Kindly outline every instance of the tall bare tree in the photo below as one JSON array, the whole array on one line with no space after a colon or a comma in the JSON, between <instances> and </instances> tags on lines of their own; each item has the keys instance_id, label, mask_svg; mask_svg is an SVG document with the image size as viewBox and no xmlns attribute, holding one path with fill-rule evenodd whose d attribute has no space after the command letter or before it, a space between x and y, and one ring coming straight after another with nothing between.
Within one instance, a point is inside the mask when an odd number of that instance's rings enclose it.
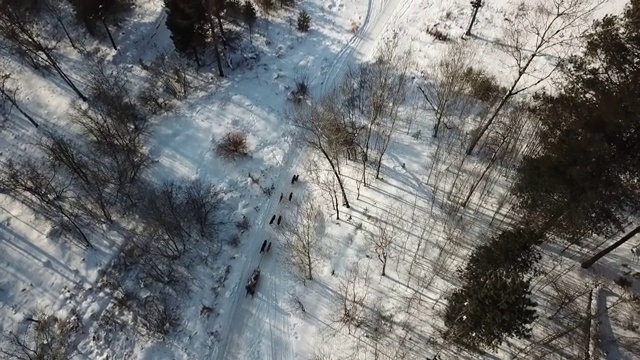
<instances>
[{"instance_id":1,"label":"tall bare tree","mask_svg":"<svg viewBox=\"0 0 640 360\"><path fill-rule=\"evenodd\" d=\"M17 98L18 88L12 88L6 83L11 79L11 75L3 70L1 62L0 65L0 113L9 114L14 107L21 114L33 125L38 129L39 125L32 116L29 115L20 105Z\"/></svg>"},{"instance_id":2,"label":"tall bare tree","mask_svg":"<svg viewBox=\"0 0 640 360\"><path fill-rule=\"evenodd\" d=\"M390 131L378 137L378 131L385 120L394 126L383 126L388 130L395 127L395 122L398 115L398 110L406 95L408 79L408 73L411 67L411 51L401 49L399 33L395 33L384 41L373 63L363 65L347 74L344 82L339 88L342 99L341 103L346 105L343 109L352 122L358 122L362 124L358 132L360 137L357 141L361 149L361 159L363 167L362 178L362 183L367 186L366 168L371 158L370 153L374 141L379 140L384 144L378 151L380 161L386 150L391 135ZM379 166L376 173L376 179L379 175Z\"/></svg>"},{"instance_id":3,"label":"tall bare tree","mask_svg":"<svg viewBox=\"0 0 640 360\"><path fill-rule=\"evenodd\" d=\"M68 179L63 179L58 168L49 162L37 162L30 158L27 158L18 163L9 161L4 164L0 173L0 184L4 188L28 201L33 201L47 219L64 228L69 224L80 238L81 244L89 248L94 248L83 229L75 202L84 200L77 197Z\"/></svg>"},{"instance_id":4,"label":"tall bare tree","mask_svg":"<svg viewBox=\"0 0 640 360\"><path fill-rule=\"evenodd\" d=\"M435 122L433 130L433 138L437 137L442 123L447 121L448 117L458 114L462 115L470 110L471 101L467 94L467 87L466 74L473 62L473 55L471 47L460 45L451 46L434 67L430 70L425 71L426 75L431 83L424 86L418 86L429 108L433 111L435 118Z\"/></svg>"},{"instance_id":5,"label":"tall bare tree","mask_svg":"<svg viewBox=\"0 0 640 360\"><path fill-rule=\"evenodd\" d=\"M344 151L346 144L351 142L351 135L343 120L343 114L338 106L338 99L334 91L321 99L318 103L310 105L306 103L301 103L290 108L289 115L293 122L304 131L304 141L313 149L319 151L327 161L338 183L342 196L343 205L349 208L350 206L344 186L343 175L340 171L340 165L346 151Z\"/></svg>"},{"instance_id":6,"label":"tall bare tree","mask_svg":"<svg viewBox=\"0 0 640 360\"><path fill-rule=\"evenodd\" d=\"M521 93L538 85L550 77L558 68L561 62L557 61L553 64L542 64L544 56L554 56L560 59L564 58L563 49L576 41L577 32L582 30L594 10L605 1L601 0L536 0L521 3L513 17L505 27L501 47L514 63L515 74L506 92L489 117L480 127L472 139L467 149L467 154L471 154L479 142L507 103L514 97Z\"/></svg>"},{"instance_id":7,"label":"tall bare tree","mask_svg":"<svg viewBox=\"0 0 640 360\"><path fill-rule=\"evenodd\" d=\"M382 265L381 275L386 277L386 267L391 254L392 248L399 234L399 222L402 221L402 216L399 215L397 209L390 206L383 206L384 210L384 214L380 218L375 220L374 224L375 228L374 231L368 234L370 244Z\"/></svg>"},{"instance_id":8,"label":"tall bare tree","mask_svg":"<svg viewBox=\"0 0 640 360\"><path fill-rule=\"evenodd\" d=\"M312 280L314 266L318 259L319 243L324 231L324 216L314 203L312 199L306 199L301 205L295 217L295 222L287 228L286 244L291 256L292 261L304 275L307 280Z\"/></svg>"},{"instance_id":9,"label":"tall bare tree","mask_svg":"<svg viewBox=\"0 0 640 360\"><path fill-rule=\"evenodd\" d=\"M0 3L0 32L18 54L31 64L31 66L37 69L43 66L52 67L63 80L78 96L81 100L86 101L87 97L80 91L73 81L62 68L55 55L56 39L50 37L51 32L51 24L43 18L39 17L37 12L23 2L12 0L2 0Z\"/></svg>"}]
</instances>

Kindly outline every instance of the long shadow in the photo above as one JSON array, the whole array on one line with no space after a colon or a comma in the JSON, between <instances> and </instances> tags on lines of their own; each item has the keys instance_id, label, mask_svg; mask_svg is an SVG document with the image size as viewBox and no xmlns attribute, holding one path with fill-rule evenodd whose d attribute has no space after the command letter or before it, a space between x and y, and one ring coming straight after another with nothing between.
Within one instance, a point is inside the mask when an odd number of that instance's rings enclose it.
<instances>
[{"instance_id":1,"label":"long shadow","mask_svg":"<svg viewBox=\"0 0 640 360\"><path fill-rule=\"evenodd\" d=\"M602 349L601 349L606 356L608 360L616 360L631 359L628 357L623 355L619 348L615 335L613 331L610 318L607 307L607 298L616 295L609 290L604 288L599 291L596 304L597 318L598 323L599 339L602 339L602 345L607 347Z\"/></svg>"},{"instance_id":2,"label":"long shadow","mask_svg":"<svg viewBox=\"0 0 640 360\"><path fill-rule=\"evenodd\" d=\"M499 47L509 49L518 50L518 47L508 44L506 44L498 40L493 39L489 39L475 34L473 34L468 37L490 43ZM549 58L556 61L560 60L558 56L546 53L540 53L539 56ZM534 51L530 49L520 49L529 53L533 53Z\"/></svg>"},{"instance_id":3,"label":"long shadow","mask_svg":"<svg viewBox=\"0 0 640 360\"><path fill-rule=\"evenodd\" d=\"M30 242L20 235L15 232L4 224L0 222L0 233L4 233L5 235L1 237L6 246L13 249L24 256L42 263L42 265L47 267L71 283L78 283L78 281L87 282L87 279L76 271L71 270L68 266L56 258L46 253L39 247ZM54 264L57 266L48 266L45 264ZM75 279L69 274L73 274L78 279ZM11 237L14 241L10 242ZM39 254L41 256L36 256L35 254Z\"/></svg>"}]
</instances>

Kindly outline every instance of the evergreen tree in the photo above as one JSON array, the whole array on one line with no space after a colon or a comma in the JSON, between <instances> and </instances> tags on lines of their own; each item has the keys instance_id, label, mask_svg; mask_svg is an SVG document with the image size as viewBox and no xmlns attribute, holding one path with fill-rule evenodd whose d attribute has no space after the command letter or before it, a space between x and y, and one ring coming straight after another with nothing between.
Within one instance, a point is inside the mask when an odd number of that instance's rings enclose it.
<instances>
[{"instance_id":1,"label":"evergreen tree","mask_svg":"<svg viewBox=\"0 0 640 360\"><path fill-rule=\"evenodd\" d=\"M166 25L171 33L171 38L175 47L179 52L186 53L192 53L199 67L200 66L199 51L205 46L207 34L207 19L204 5L202 1L198 0L164 0L167 11Z\"/></svg>"},{"instance_id":2,"label":"evergreen tree","mask_svg":"<svg viewBox=\"0 0 640 360\"><path fill-rule=\"evenodd\" d=\"M299 16L297 20L297 27L298 31L303 32L307 32L310 30L311 18L309 14L304 10L302 10L299 14Z\"/></svg>"},{"instance_id":3,"label":"evergreen tree","mask_svg":"<svg viewBox=\"0 0 640 360\"><path fill-rule=\"evenodd\" d=\"M444 320L447 328L444 336L458 344L477 351L485 348L494 349L502 343L507 337L526 338L530 337L531 331L529 326L537 317L535 308L537 304L531 300L530 281L521 274L513 272L496 271L484 277L483 281L468 283L447 297L448 303L444 316Z\"/></svg>"},{"instance_id":4,"label":"evergreen tree","mask_svg":"<svg viewBox=\"0 0 640 360\"><path fill-rule=\"evenodd\" d=\"M500 271L507 273L516 273L524 275L536 273L535 267L541 256L535 246L540 245L544 239L543 235L538 232L526 227L520 227L513 230L504 230L497 236L492 238L485 244L478 246L471 255L464 269L461 273L463 279L468 282L476 281L481 282L482 278L486 274L493 272Z\"/></svg>"},{"instance_id":5,"label":"evergreen tree","mask_svg":"<svg viewBox=\"0 0 640 360\"><path fill-rule=\"evenodd\" d=\"M622 16L608 16L595 23L593 32L589 36L583 53L569 59L563 69L565 81L558 95L538 95L534 110L541 124L540 151L536 156L525 158L521 166L515 192L526 217L535 221L540 229L564 237L576 239L593 234L609 236L622 230L627 217L640 206L640 166L640 102L640 68L637 64L640 52L640 0L632 0Z\"/></svg>"},{"instance_id":6,"label":"evergreen tree","mask_svg":"<svg viewBox=\"0 0 640 360\"><path fill-rule=\"evenodd\" d=\"M245 0L245 1L242 8L243 19L244 23L248 26L250 35L251 40L253 26L257 20L257 15L256 10L252 2L248 0Z\"/></svg>"},{"instance_id":7,"label":"evergreen tree","mask_svg":"<svg viewBox=\"0 0 640 360\"><path fill-rule=\"evenodd\" d=\"M224 14L228 21L238 22L239 21L244 21L244 3L239 0L227 0L225 13ZM255 11L255 6L254 9Z\"/></svg>"},{"instance_id":8,"label":"evergreen tree","mask_svg":"<svg viewBox=\"0 0 640 360\"><path fill-rule=\"evenodd\" d=\"M218 30L219 37L225 47L226 47L227 43L225 32L223 25L222 19L225 12L227 8L228 0L204 0L209 2L208 8L211 16L215 17L218 26Z\"/></svg>"},{"instance_id":9,"label":"evergreen tree","mask_svg":"<svg viewBox=\"0 0 640 360\"><path fill-rule=\"evenodd\" d=\"M530 333L529 325L536 319L535 303L530 299L530 277L536 273L536 265L541 256L535 247L543 242L543 236L538 232L526 227L521 227L513 230L506 230L474 250L466 266L459 271L464 285L448 296L448 303L444 317L448 337L458 344L477 350L487 347L495 348L508 337L526 338Z\"/></svg>"}]
</instances>

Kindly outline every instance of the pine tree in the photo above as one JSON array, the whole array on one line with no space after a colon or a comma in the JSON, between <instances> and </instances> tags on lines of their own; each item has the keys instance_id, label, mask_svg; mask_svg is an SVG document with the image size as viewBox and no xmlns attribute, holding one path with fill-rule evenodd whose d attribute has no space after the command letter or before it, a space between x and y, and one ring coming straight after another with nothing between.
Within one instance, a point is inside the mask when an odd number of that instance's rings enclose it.
<instances>
[{"instance_id":1,"label":"pine tree","mask_svg":"<svg viewBox=\"0 0 640 360\"><path fill-rule=\"evenodd\" d=\"M540 255L535 246L539 245L544 241L544 236L540 233L532 229L525 227L521 227L511 230L504 230L498 235L492 238L485 244L478 246L471 255L464 269L461 273L463 280L468 282L479 281L478 278L492 272L501 271L508 273L516 273L524 275L535 274L536 270L536 265L540 258Z\"/></svg>"},{"instance_id":2,"label":"pine tree","mask_svg":"<svg viewBox=\"0 0 640 360\"><path fill-rule=\"evenodd\" d=\"M256 10L252 2L248 0L245 0L245 1L242 8L243 19L244 23L248 26L250 35L250 39L251 39L253 27L255 23L257 20L257 15Z\"/></svg>"},{"instance_id":3,"label":"pine tree","mask_svg":"<svg viewBox=\"0 0 640 360\"><path fill-rule=\"evenodd\" d=\"M608 16L595 23L593 32L589 36L583 53L569 59L563 69L564 81L557 95L538 95L534 111L541 124L540 151L535 156L524 159L514 191L526 217L536 221L541 230L548 230L558 236L577 240L586 235L594 234L609 236L622 230L628 216L640 207L640 189L637 185L640 178L640 120L640 102L640 68L636 65L640 51L640 0L632 0L623 16Z\"/></svg>"},{"instance_id":4,"label":"pine tree","mask_svg":"<svg viewBox=\"0 0 640 360\"><path fill-rule=\"evenodd\" d=\"M171 38L175 47L179 52L186 53L192 53L199 67L200 63L198 53L205 45L207 33L207 19L204 4L199 0L164 0L167 11L166 25L171 33Z\"/></svg>"},{"instance_id":5,"label":"pine tree","mask_svg":"<svg viewBox=\"0 0 640 360\"><path fill-rule=\"evenodd\" d=\"M310 30L311 18L309 14L304 10L302 10L299 14L299 16L297 20L297 27L298 31L303 32L307 32Z\"/></svg>"},{"instance_id":6,"label":"pine tree","mask_svg":"<svg viewBox=\"0 0 640 360\"><path fill-rule=\"evenodd\" d=\"M468 283L447 297L448 303L444 316L444 320L447 328L444 336L458 344L474 350L480 350L484 348L494 349L502 343L507 337L526 338L530 337L531 331L529 326L537 317L535 308L537 304L531 300L530 280L516 272L497 271L486 276L482 282L476 282Z\"/></svg>"},{"instance_id":7,"label":"pine tree","mask_svg":"<svg viewBox=\"0 0 640 360\"><path fill-rule=\"evenodd\" d=\"M530 277L536 274L537 270L536 266L541 257L536 247L545 239L541 233L526 227L520 227L512 230L506 230L474 250L467 264L459 271L464 284L450 295L444 318L449 338L460 345L477 350L496 347L508 337L527 338L531 332L528 327L536 318L535 304L530 298Z\"/></svg>"}]
</instances>

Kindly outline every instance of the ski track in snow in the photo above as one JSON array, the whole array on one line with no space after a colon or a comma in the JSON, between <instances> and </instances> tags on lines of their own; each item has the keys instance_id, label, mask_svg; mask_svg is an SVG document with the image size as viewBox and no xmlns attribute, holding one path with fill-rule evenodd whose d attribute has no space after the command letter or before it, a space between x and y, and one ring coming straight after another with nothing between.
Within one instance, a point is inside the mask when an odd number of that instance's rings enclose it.
<instances>
[{"instance_id":1,"label":"ski track in snow","mask_svg":"<svg viewBox=\"0 0 640 360\"><path fill-rule=\"evenodd\" d=\"M277 186L258 219L248 240L249 243L255 244L253 253L246 255L240 280L246 281L254 269L260 265L261 275L254 298L245 296L243 282L234 287L231 297L236 297L232 301L231 310L226 324L222 328L225 332L218 349L217 360L240 359L290 359L294 357L292 339L294 335L291 328L290 315L285 308L284 299L286 295L283 277L277 273L278 267L283 265L275 259L283 244L276 245L269 254L260 254L257 249L270 231L265 232L265 227L271 227L267 222L273 214L278 214L279 200L278 193L287 194L290 190L290 179L303 154L292 142L281 173L276 182ZM373 55L377 41L391 26L405 15L413 4L413 0L368 0L367 12L363 23L358 30L335 56L321 84L321 93L326 93L349 67L356 51L360 50L360 57L366 60ZM274 242L277 236L272 233L269 240Z\"/></svg>"}]
</instances>

